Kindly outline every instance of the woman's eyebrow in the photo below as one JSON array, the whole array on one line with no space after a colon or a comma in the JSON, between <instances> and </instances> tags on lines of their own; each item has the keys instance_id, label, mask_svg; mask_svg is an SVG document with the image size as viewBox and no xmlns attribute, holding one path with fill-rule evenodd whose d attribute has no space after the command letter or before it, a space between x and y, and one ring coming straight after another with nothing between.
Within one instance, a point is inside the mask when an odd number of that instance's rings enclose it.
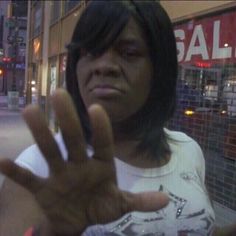
<instances>
[{"instance_id":1,"label":"woman's eyebrow","mask_svg":"<svg viewBox=\"0 0 236 236\"><path fill-rule=\"evenodd\" d=\"M128 46L130 45L138 47L144 47L145 45L145 43L140 40L133 38L123 38L121 39L116 42L115 41L115 45L120 46Z\"/></svg>"}]
</instances>

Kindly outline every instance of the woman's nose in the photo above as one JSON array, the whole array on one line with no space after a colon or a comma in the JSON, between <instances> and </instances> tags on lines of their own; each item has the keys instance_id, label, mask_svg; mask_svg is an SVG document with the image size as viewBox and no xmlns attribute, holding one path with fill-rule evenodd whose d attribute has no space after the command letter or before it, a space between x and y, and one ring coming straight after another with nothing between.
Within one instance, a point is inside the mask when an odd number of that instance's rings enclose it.
<instances>
[{"instance_id":1,"label":"woman's nose","mask_svg":"<svg viewBox=\"0 0 236 236\"><path fill-rule=\"evenodd\" d=\"M119 76L120 72L120 68L117 62L117 59L114 51L110 49L110 50L105 51L103 54L96 58L96 59L94 62L93 72L95 75L104 76Z\"/></svg>"}]
</instances>

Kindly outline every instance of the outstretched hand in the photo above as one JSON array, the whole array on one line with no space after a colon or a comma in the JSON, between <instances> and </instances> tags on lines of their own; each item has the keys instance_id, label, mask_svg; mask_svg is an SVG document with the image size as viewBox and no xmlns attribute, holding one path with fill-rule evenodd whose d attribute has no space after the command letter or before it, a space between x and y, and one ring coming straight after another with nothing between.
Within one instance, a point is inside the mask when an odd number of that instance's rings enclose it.
<instances>
[{"instance_id":1,"label":"outstretched hand","mask_svg":"<svg viewBox=\"0 0 236 236\"><path fill-rule=\"evenodd\" d=\"M0 171L11 179L27 189L34 195L39 205L43 209L51 224L52 230L63 235L78 234L85 230L87 226L95 224L101 224L108 223L117 219L126 213L132 211L152 211L157 210L165 206L168 202L167 196L162 193L154 192L146 192L135 194L123 191L118 188L116 182L116 174L113 156L113 146L111 125L108 116L101 106L97 105L92 105L88 111L91 123L93 135L93 139L92 144L94 151L92 158L87 158L86 145L78 116L71 99L65 90L59 88L52 97L52 103L68 153L68 161L64 161L58 146L53 136L48 128L47 123L42 113L37 106L29 105L23 112L23 116L29 127L34 137L37 144L45 158L49 166L50 174L48 178L41 178L33 174L29 171L20 167L8 159L0 161Z\"/></svg>"}]
</instances>

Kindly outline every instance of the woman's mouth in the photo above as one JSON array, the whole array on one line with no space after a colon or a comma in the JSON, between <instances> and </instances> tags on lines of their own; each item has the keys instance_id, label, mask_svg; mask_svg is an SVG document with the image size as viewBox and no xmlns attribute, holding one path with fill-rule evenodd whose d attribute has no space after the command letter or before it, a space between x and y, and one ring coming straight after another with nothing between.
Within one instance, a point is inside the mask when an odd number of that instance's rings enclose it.
<instances>
[{"instance_id":1,"label":"woman's mouth","mask_svg":"<svg viewBox=\"0 0 236 236\"><path fill-rule=\"evenodd\" d=\"M123 93L125 93L122 90L114 86L106 84L103 84L94 86L89 90L90 92L91 93L97 97L110 97L119 96Z\"/></svg>"}]
</instances>

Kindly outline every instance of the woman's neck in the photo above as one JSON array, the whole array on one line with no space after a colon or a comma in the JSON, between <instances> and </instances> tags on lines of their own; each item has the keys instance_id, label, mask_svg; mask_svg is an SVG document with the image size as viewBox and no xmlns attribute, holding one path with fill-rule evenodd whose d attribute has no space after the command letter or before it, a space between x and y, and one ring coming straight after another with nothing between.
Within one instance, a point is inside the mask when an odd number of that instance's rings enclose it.
<instances>
[{"instance_id":1,"label":"woman's neck","mask_svg":"<svg viewBox=\"0 0 236 236\"><path fill-rule=\"evenodd\" d=\"M166 164L167 164L170 159L169 155L165 157L161 158L156 157L151 155L147 152L142 153L137 151L137 147L139 143L139 141L135 140L131 140L126 137L121 138L123 139L117 139L117 137L114 141L114 153L115 157L126 163L136 167L145 168L149 168L160 167Z\"/></svg>"},{"instance_id":2,"label":"woman's neck","mask_svg":"<svg viewBox=\"0 0 236 236\"><path fill-rule=\"evenodd\" d=\"M146 168L150 168L163 166L163 165L167 164L170 159L170 155L167 155L163 157L159 157L151 155L151 154L148 150L143 152L138 151L137 147L140 143L140 140L138 140L137 135L133 134L131 129L129 133L128 134L127 129L123 128L128 126L127 125L121 124L112 124L114 141L114 155L119 159L129 164L137 167Z\"/></svg>"}]
</instances>

